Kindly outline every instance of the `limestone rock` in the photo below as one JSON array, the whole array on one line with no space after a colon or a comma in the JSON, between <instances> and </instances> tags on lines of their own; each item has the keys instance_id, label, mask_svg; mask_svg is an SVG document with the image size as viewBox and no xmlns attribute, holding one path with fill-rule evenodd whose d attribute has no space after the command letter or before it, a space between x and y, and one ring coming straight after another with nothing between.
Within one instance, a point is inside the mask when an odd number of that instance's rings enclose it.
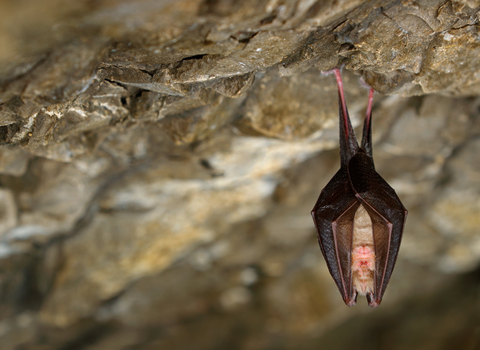
<instances>
[{"instance_id":1,"label":"limestone rock","mask_svg":"<svg viewBox=\"0 0 480 350\"><path fill-rule=\"evenodd\" d=\"M230 348L246 349L380 348L384 343L395 349L443 349L448 340L462 348L478 343L478 279L473 279L480 263L479 218L480 47L478 1L453 1L177 0L42 1L1 2L0 7L0 258L0 336L3 349L199 349ZM395 189L410 212L396 268L380 309L370 311L362 299L353 310L345 307L321 257L310 212L322 188L338 169L338 106L334 77L320 73L342 65L346 97L354 126L360 134L368 92L362 81L376 89L373 117L376 169ZM440 330L437 342L431 342L433 329Z\"/></svg>"}]
</instances>

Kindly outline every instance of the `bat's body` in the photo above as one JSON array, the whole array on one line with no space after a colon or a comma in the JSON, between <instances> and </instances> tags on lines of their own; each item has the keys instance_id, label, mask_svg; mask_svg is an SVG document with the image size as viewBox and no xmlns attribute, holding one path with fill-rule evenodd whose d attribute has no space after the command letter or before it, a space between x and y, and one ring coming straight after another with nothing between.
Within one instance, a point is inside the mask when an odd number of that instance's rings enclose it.
<instances>
[{"instance_id":1,"label":"bat's body","mask_svg":"<svg viewBox=\"0 0 480 350\"><path fill-rule=\"evenodd\" d=\"M380 303L394 267L399 248L407 212L394 191L375 171L372 155L371 130L371 119L373 99L373 88L370 89L368 105L364 126L361 147L357 142L349 117L344 95L343 86L339 70L335 69L339 95L341 168L322 191L311 213L317 230L320 247L332 275L347 305L352 306L356 304L357 293L366 296L370 307L377 307Z\"/></svg>"}]
</instances>

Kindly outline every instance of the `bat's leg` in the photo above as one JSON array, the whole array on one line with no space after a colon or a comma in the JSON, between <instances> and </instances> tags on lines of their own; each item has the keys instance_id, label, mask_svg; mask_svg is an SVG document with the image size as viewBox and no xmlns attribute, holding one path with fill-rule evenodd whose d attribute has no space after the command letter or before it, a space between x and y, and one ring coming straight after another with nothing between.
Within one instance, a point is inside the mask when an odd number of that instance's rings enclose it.
<instances>
[{"instance_id":1,"label":"bat's leg","mask_svg":"<svg viewBox=\"0 0 480 350\"><path fill-rule=\"evenodd\" d=\"M346 166L348 162L354 155L357 151L359 147L350 120L345 99L345 95L341 75L340 68L335 68L329 72L325 72L322 74L327 74L332 73L335 75L337 84L339 100L340 145L340 149L341 161L342 166Z\"/></svg>"},{"instance_id":2,"label":"bat's leg","mask_svg":"<svg viewBox=\"0 0 480 350\"><path fill-rule=\"evenodd\" d=\"M371 129L372 127L371 122L374 91L372 87L370 87L369 92L369 96L366 114L363 131L362 141L361 145L363 149L367 152L367 154L371 157L373 156L372 147Z\"/></svg>"},{"instance_id":3,"label":"bat's leg","mask_svg":"<svg viewBox=\"0 0 480 350\"><path fill-rule=\"evenodd\" d=\"M329 71L326 71L320 72L324 75L329 75L333 73L334 74L336 79L339 97L342 111L343 111L343 120L345 125L345 129L347 138L349 137L348 118L347 108L345 100L345 95L343 86L343 82L341 76L341 71L339 68L335 68Z\"/></svg>"},{"instance_id":4,"label":"bat's leg","mask_svg":"<svg viewBox=\"0 0 480 350\"><path fill-rule=\"evenodd\" d=\"M343 116L346 134L346 138L348 139L349 137L349 133L348 135L349 130L348 125L349 123L348 118L347 105L346 107L345 97L342 78L341 79L341 74L340 69L334 67L333 72L335 75L338 89L338 93L340 98L342 111L343 111Z\"/></svg>"},{"instance_id":5,"label":"bat's leg","mask_svg":"<svg viewBox=\"0 0 480 350\"><path fill-rule=\"evenodd\" d=\"M366 126L367 124L367 129L370 129L370 124L372 112L373 99L374 93L374 89L371 87L370 86L369 92L369 96L366 114L365 120Z\"/></svg>"}]
</instances>

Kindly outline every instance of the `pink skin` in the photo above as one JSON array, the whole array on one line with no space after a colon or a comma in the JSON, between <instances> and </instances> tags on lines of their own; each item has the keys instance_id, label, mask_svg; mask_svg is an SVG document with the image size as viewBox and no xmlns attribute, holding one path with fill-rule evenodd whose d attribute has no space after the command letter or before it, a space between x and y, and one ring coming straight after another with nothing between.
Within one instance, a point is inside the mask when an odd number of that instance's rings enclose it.
<instances>
[{"instance_id":1,"label":"pink skin","mask_svg":"<svg viewBox=\"0 0 480 350\"><path fill-rule=\"evenodd\" d=\"M367 109L366 114L366 120L367 128L370 126L371 116L372 107L373 103L374 90L371 86L369 89L369 96Z\"/></svg>"},{"instance_id":2,"label":"pink skin","mask_svg":"<svg viewBox=\"0 0 480 350\"><path fill-rule=\"evenodd\" d=\"M375 269L375 255L372 247L368 246L360 246L353 249L352 254L352 271L354 275L354 284L356 289L361 295L365 295L372 292L371 288L372 280L372 273Z\"/></svg>"},{"instance_id":3,"label":"pink skin","mask_svg":"<svg viewBox=\"0 0 480 350\"><path fill-rule=\"evenodd\" d=\"M367 246L362 246L354 249L352 253L353 266L352 267L353 270L358 272L361 278L368 278L369 271L373 271L375 267L374 266L374 262L375 258L374 253L372 248Z\"/></svg>"}]
</instances>

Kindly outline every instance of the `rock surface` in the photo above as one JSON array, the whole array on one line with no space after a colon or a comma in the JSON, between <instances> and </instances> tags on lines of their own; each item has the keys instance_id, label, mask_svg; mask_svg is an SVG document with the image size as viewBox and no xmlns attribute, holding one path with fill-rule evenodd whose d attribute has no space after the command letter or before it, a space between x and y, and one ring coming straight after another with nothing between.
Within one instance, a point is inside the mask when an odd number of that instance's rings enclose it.
<instances>
[{"instance_id":1,"label":"rock surface","mask_svg":"<svg viewBox=\"0 0 480 350\"><path fill-rule=\"evenodd\" d=\"M475 348L478 344L478 271L480 264L480 160L480 70L479 1L467 1L168 0L29 1L0 3L0 234L0 333L2 349L192 349L293 349L343 348L413 349ZM310 212L322 188L338 169L338 106L334 78L319 73L343 64L348 106L355 126L361 124L368 94L359 79L375 88L374 135L376 169L395 189L410 212L397 265L380 310L369 310L364 299L353 310L345 307L319 252Z\"/></svg>"}]
</instances>

